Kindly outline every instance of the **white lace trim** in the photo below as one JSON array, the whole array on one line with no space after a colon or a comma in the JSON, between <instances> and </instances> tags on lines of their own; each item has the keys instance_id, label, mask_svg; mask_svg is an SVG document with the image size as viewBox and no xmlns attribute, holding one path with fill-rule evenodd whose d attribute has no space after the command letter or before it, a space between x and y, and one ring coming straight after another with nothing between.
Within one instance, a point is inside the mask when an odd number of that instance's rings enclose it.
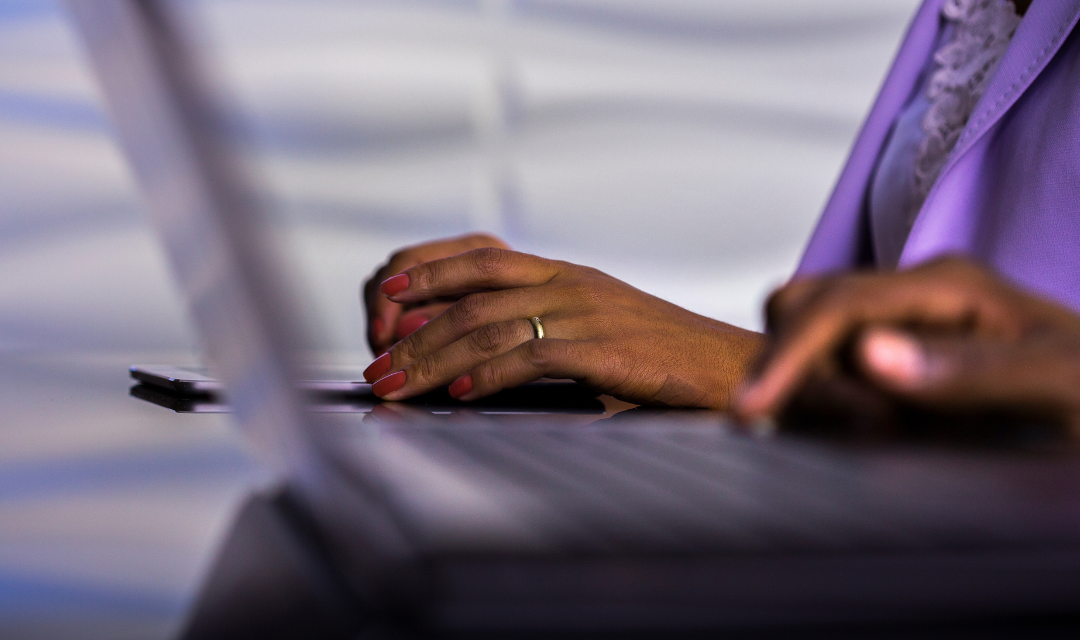
<instances>
[{"instance_id":1,"label":"white lace trim","mask_svg":"<svg viewBox=\"0 0 1080 640\"><path fill-rule=\"evenodd\" d=\"M1002 57L1020 21L1011 0L946 0L942 9L943 17L956 25L952 39L935 53L933 60L937 67L928 81L927 96L930 106L921 123L926 136L920 143L916 152L914 177L916 214L923 203L949 156Z\"/></svg>"}]
</instances>

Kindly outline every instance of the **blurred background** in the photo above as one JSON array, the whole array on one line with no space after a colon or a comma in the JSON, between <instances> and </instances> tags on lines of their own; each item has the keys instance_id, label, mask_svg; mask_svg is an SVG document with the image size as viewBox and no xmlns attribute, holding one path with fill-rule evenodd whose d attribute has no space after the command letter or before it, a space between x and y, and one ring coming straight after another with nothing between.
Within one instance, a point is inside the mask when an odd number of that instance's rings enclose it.
<instances>
[{"instance_id":1,"label":"blurred background","mask_svg":"<svg viewBox=\"0 0 1080 640\"><path fill-rule=\"evenodd\" d=\"M595 266L638 287L712 317L756 329L762 297L791 272L916 3L912 0L757 0L216 0L193 2L208 59L238 108L260 177L284 216L297 263L323 320L322 346L367 356L357 286L390 251L401 245L473 230L495 231L523 250ZM125 162L118 151L96 87L59 3L49 0L0 0L0 349L191 349L197 345Z\"/></svg>"},{"instance_id":2,"label":"blurred background","mask_svg":"<svg viewBox=\"0 0 1080 640\"><path fill-rule=\"evenodd\" d=\"M693 310L743 326L757 328L762 297L790 275L917 0L258 0L180 0L201 22L200 41L220 85L232 96L246 154L274 202L301 279L323 324L318 345L360 365L369 360L357 287L388 254L401 245L476 230L496 232L523 250L589 264ZM0 638L167 638L175 633L236 507L250 491L271 481L223 415L181 415L128 397L127 365L137 361L182 362L194 359L198 345L91 75L61 6L53 0L0 0L0 368L6 375L0 387Z\"/></svg>"}]
</instances>

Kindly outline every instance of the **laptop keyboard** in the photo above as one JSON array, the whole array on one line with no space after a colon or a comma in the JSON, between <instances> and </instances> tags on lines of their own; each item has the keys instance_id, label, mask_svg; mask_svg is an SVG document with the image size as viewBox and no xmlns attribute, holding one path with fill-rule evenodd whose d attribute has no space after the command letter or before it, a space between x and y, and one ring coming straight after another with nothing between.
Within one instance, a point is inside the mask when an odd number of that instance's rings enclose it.
<instances>
[{"instance_id":1,"label":"laptop keyboard","mask_svg":"<svg viewBox=\"0 0 1080 640\"><path fill-rule=\"evenodd\" d=\"M845 542L835 529L839 521L866 534L889 534L885 529L841 500L854 486L839 465L807 465L805 458L788 459L714 429L697 432L631 432L607 429L511 431L465 432L440 429L426 434L449 445L483 469L538 494L598 540L621 547L637 542L654 547L658 543L675 548L693 548L722 541L726 548L751 549L771 546L777 542L833 546Z\"/></svg>"},{"instance_id":2,"label":"laptop keyboard","mask_svg":"<svg viewBox=\"0 0 1080 640\"><path fill-rule=\"evenodd\" d=\"M406 505L400 509L416 536L437 547L446 531L455 531L455 541L482 535L485 527L503 528L506 543L570 551L667 549L673 552L861 549L957 545L994 540L1025 534L1016 525L1017 499L1003 500L1000 483L986 482L994 467L956 465L948 456L915 457L875 455L789 438L753 438L716 422L690 426L655 423L646 424L595 423L587 426L509 426L495 423L447 424L384 428L364 440L379 465L391 500ZM1072 526L1043 528L1049 537L1076 537ZM426 462L438 466L442 475L427 477L419 470ZM1046 525L1046 514L1037 509L1028 516ZM409 451L411 458L395 461L395 452ZM432 503L442 507L442 516L432 516Z\"/></svg>"}]
</instances>

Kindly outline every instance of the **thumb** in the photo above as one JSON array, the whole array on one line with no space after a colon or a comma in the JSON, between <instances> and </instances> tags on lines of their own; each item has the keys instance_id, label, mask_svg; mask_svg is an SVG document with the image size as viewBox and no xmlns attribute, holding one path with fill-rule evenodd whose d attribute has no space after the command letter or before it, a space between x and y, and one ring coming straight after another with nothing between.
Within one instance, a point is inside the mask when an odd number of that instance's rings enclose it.
<instances>
[{"instance_id":1,"label":"thumb","mask_svg":"<svg viewBox=\"0 0 1080 640\"><path fill-rule=\"evenodd\" d=\"M857 346L858 365L872 382L897 395L941 409L963 409L986 405L1018 405L1022 406L1059 405L1077 394L1070 387L1077 374L1076 358L1067 356L1056 342L1044 340L994 341L967 336L929 338L894 329L876 328L864 333Z\"/></svg>"}]
</instances>

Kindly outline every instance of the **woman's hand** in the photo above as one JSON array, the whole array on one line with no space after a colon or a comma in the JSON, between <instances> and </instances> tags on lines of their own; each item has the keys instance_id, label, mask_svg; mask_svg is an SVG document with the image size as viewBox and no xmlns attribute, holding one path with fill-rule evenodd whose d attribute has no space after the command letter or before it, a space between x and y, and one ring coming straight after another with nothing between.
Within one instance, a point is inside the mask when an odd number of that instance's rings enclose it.
<instances>
[{"instance_id":1,"label":"woman's hand","mask_svg":"<svg viewBox=\"0 0 1080 640\"><path fill-rule=\"evenodd\" d=\"M726 408L749 363L758 357L762 336L696 314L642 292L597 270L502 249L486 248L413 266L382 283L381 291L396 305L414 305L447 298L460 298L375 361L365 373L377 396L397 401L449 384L451 395L468 401L543 377L572 379L621 399L635 403L685 407ZM546 336L537 340L530 318L540 317Z\"/></svg>"},{"instance_id":2,"label":"woman's hand","mask_svg":"<svg viewBox=\"0 0 1080 640\"><path fill-rule=\"evenodd\" d=\"M947 258L907 271L888 274L857 274L794 281L773 294L767 306L767 322L775 339L757 375L739 399L735 411L746 421L779 413L804 385L843 368L842 359L872 386L892 397L932 410L949 412L994 409L1005 409L1032 416L1050 416L1076 424L1080 422L1080 316L1053 303L1022 292L974 264L958 258Z\"/></svg>"},{"instance_id":3,"label":"woman's hand","mask_svg":"<svg viewBox=\"0 0 1080 640\"><path fill-rule=\"evenodd\" d=\"M390 300L379 292L379 285L386 279L420 263L452 256L474 249L485 247L510 248L501 240L488 234L470 234L460 237L426 243L402 249L392 255L364 284L361 290L362 299L366 307L369 344L376 355L382 354L395 342L403 338L450 306L450 301L432 300L410 305L403 305Z\"/></svg>"}]
</instances>

